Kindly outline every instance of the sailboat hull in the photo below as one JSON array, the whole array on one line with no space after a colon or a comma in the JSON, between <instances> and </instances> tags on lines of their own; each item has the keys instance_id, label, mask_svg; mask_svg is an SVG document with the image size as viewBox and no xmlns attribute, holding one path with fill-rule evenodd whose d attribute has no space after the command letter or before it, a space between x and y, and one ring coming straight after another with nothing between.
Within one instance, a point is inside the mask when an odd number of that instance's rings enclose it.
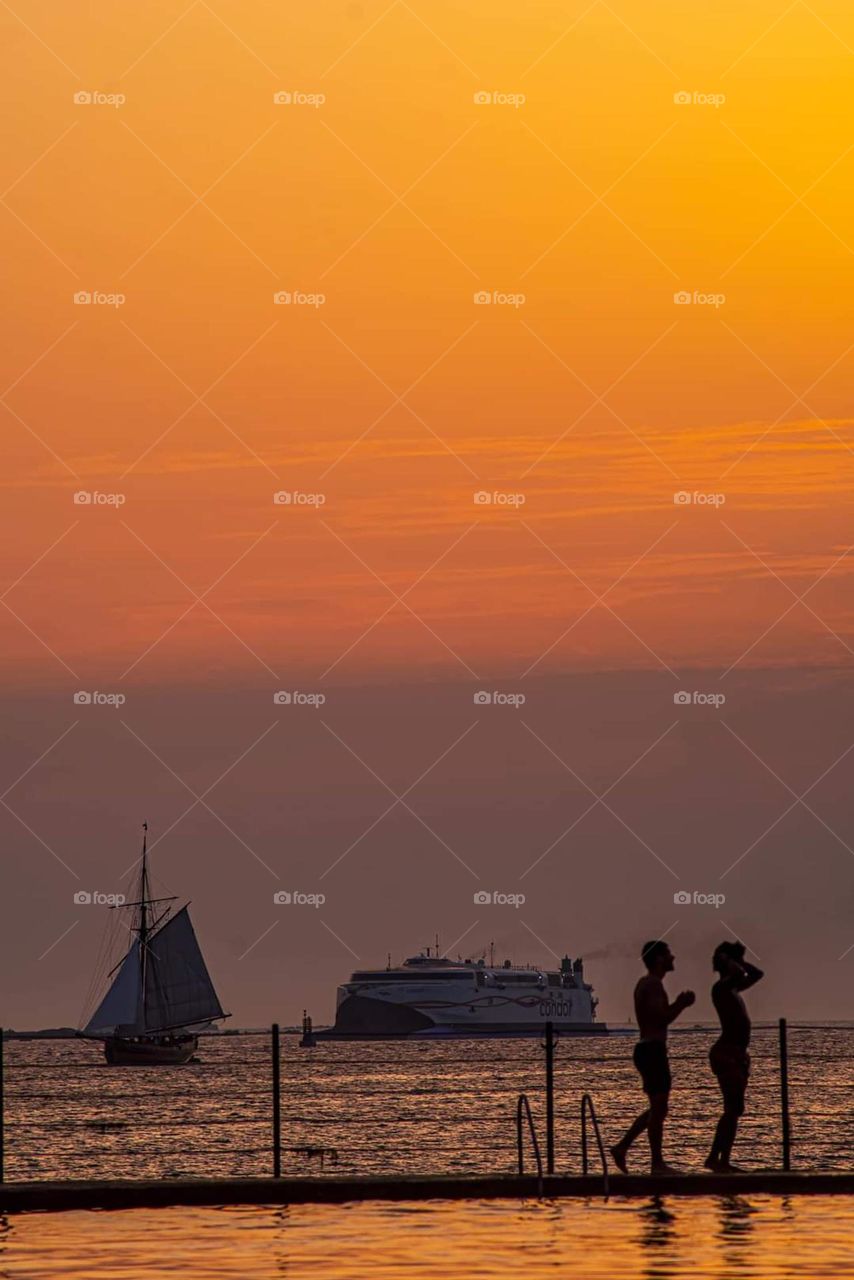
<instances>
[{"instance_id":1,"label":"sailboat hull","mask_svg":"<svg viewBox=\"0 0 854 1280\"><path fill-rule=\"evenodd\" d=\"M127 1066L178 1065L186 1063L193 1057L198 1045L197 1036L185 1036L183 1037L130 1039L115 1037L108 1039L103 1043L106 1060L109 1065Z\"/></svg>"}]
</instances>

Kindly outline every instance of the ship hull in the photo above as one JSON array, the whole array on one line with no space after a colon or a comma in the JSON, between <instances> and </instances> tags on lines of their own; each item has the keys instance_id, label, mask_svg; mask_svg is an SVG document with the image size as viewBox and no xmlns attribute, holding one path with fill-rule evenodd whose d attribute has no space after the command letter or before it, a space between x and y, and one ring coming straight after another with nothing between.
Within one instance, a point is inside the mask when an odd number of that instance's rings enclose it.
<instances>
[{"instance_id":1,"label":"ship hull","mask_svg":"<svg viewBox=\"0 0 854 1280\"><path fill-rule=\"evenodd\" d=\"M335 1026L313 1030L304 1036L301 1043L304 1047L323 1041L363 1041L400 1040L436 1041L456 1039L501 1039L528 1038L544 1035L545 1024L521 1024L515 1023L471 1026L438 1027L412 1032L365 1031L355 1032L338 1030ZM553 1027L554 1032L562 1036L600 1036L610 1034L608 1024L597 1022L592 1024L568 1024Z\"/></svg>"},{"instance_id":2,"label":"ship hull","mask_svg":"<svg viewBox=\"0 0 854 1280\"><path fill-rule=\"evenodd\" d=\"M105 1059L109 1065L123 1066L179 1065L189 1062L197 1049L198 1040L195 1035L167 1040L154 1038L142 1038L133 1040L116 1037L108 1039L104 1042Z\"/></svg>"},{"instance_id":3,"label":"ship hull","mask_svg":"<svg viewBox=\"0 0 854 1280\"><path fill-rule=\"evenodd\" d=\"M386 1000L348 993L339 1003L334 1027L312 1032L314 1041L330 1040L489 1038L505 1038L542 1035L548 1022L561 1035L608 1034L607 1026L590 1018L573 1018L565 1013L566 1003L538 997L490 998L490 1004L478 1004L477 997L462 1002L420 1000L417 1004L399 1000Z\"/></svg>"}]
</instances>

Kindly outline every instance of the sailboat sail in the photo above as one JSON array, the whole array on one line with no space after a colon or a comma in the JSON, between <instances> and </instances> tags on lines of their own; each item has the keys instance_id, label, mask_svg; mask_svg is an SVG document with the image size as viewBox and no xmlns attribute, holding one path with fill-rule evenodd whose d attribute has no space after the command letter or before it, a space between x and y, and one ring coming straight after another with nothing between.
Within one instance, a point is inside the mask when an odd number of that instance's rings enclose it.
<instances>
[{"instance_id":1,"label":"sailboat sail","mask_svg":"<svg viewBox=\"0 0 854 1280\"><path fill-rule=\"evenodd\" d=\"M147 1032L195 1025L225 1016L206 966L186 906L149 938L147 945L144 1003L144 1024Z\"/></svg>"},{"instance_id":2,"label":"sailboat sail","mask_svg":"<svg viewBox=\"0 0 854 1280\"><path fill-rule=\"evenodd\" d=\"M141 976L139 941L134 941L104 998L85 1028L85 1033L91 1035L111 1035L120 1030L128 1034L137 1034L140 1008Z\"/></svg>"}]
</instances>

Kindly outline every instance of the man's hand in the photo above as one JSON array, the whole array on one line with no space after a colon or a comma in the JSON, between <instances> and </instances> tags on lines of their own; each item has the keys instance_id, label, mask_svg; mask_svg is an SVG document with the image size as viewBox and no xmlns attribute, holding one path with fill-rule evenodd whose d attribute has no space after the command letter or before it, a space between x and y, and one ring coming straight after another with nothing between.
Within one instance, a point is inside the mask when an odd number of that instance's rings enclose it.
<instances>
[{"instance_id":1,"label":"man's hand","mask_svg":"<svg viewBox=\"0 0 854 1280\"><path fill-rule=\"evenodd\" d=\"M686 1008L693 1004L696 998L693 991L687 990L680 993L668 1007L667 1022L668 1025L676 1019L682 1012Z\"/></svg>"},{"instance_id":2,"label":"man's hand","mask_svg":"<svg viewBox=\"0 0 854 1280\"><path fill-rule=\"evenodd\" d=\"M762 971L744 959L740 960L731 959L726 977L735 990L742 991L746 990L752 986L764 976Z\"/></svg>"}]
</instances>

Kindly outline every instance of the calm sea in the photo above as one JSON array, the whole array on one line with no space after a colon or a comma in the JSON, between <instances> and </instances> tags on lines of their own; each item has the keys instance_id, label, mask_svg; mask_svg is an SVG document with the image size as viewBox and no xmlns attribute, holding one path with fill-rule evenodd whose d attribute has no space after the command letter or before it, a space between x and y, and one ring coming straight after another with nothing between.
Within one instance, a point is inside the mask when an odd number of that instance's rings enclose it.
<instances>
[{"instance_id":1,"label":"calm sea","mask_svg":"<svg viewBox=\"0 0 854 1280\"><path fill-rule=\"evenodd\" d=\"M185 1280L400 1280L493 1280L612 1279L769 1280L854 1276L854 1204L848 1197L743 1197L730 1197L636 1201L492 1202L148 1210L19 1215L0 1222L0 1275L10 1280L146 1280L180 1275ZM6 1102L7 1176L11 1179L79 1177L265 1174L271 1170L271 1078L268 1036L204 1039L197 1063L180 1068L108 1068L93 1045L81 1042L14 1042L7 1045ZM328 1045L301 1051L294 1037L284 1037L282 1094L285 1172L510 1171L515 1167L515 1106L519 1092L528 1093L542 1138L544 1068L542 1047L535 1041ZM790 1028L790 1059L793 1161L796 1168L850 1168L854 1135L854 1028ZM613 1139L641 1106L628 1036L560 1040L555 1054L557 1170L579 1169L579 1104L585 1090L593 1094L607 1139ZM671 1159L685 1168L700 1166L718 1105L706 1058L711 1032L695 1030L672 1037L675 1082L668 1148ZM780 1167L779 1070L776 1029L757 1030L750 1107L738 1154L745 1167Z\"/></svg>"},{"instance_id":2,"label":"calm sea","mask_svg":"<svg viewBox=\"0 0 854 1280\"><path fill-rule=\"evenodd\" d=\"M85 1041L17 1041L6 1044L6 1175L9 1180L80 1178L254 1175L271 1173L271 1080L269 1035L203 1038L196 1062L183 1067L121 1068L105 1066L99 1046ZM544 1068L542 1047L537 1040L330 1044L300 1050L295 1036L282 1037L282 1122L284 1173L459 1172L513 1171L516 1160L515 1109L519 1092L528 1094L543 1142ZM851 1169L854 1150L854 1028L796 1026L789 1029L793 1168ZM644 1102L631 1061L632 1038L619 1036L560 1039L555 1056L556 1170L580 1170L580 1098L585 1091L592 1095L606 1139L613 1142ZM691 1029L671 1037L675 1083L666 1148L671 1162L686 1169L700 1168L718 1112L718 1092L706 1062L712 1031ZM747 1168L781 1167L779 1065L776 1028L758 1028L753 1045L754 1072L736 1158ZM647 1152L640 1142L631 1168L643 1169Z\"/></svg>"},{"instance_id":3,"label":"calm sea","mask_svg":"<svg viewBox=\"0 0 854 1280\"><path fill-rule=\"evenodd\" d=\"M476 1202L157 1210L19 1216L0 1224L0 1274L10 1280L149 1280L179 1276L186 1280L445 1280L782 1280L826 1280L853 1275L854 1204L846 1197L733 1197L644 1201Z\"/></svg>"}]
</instances>

